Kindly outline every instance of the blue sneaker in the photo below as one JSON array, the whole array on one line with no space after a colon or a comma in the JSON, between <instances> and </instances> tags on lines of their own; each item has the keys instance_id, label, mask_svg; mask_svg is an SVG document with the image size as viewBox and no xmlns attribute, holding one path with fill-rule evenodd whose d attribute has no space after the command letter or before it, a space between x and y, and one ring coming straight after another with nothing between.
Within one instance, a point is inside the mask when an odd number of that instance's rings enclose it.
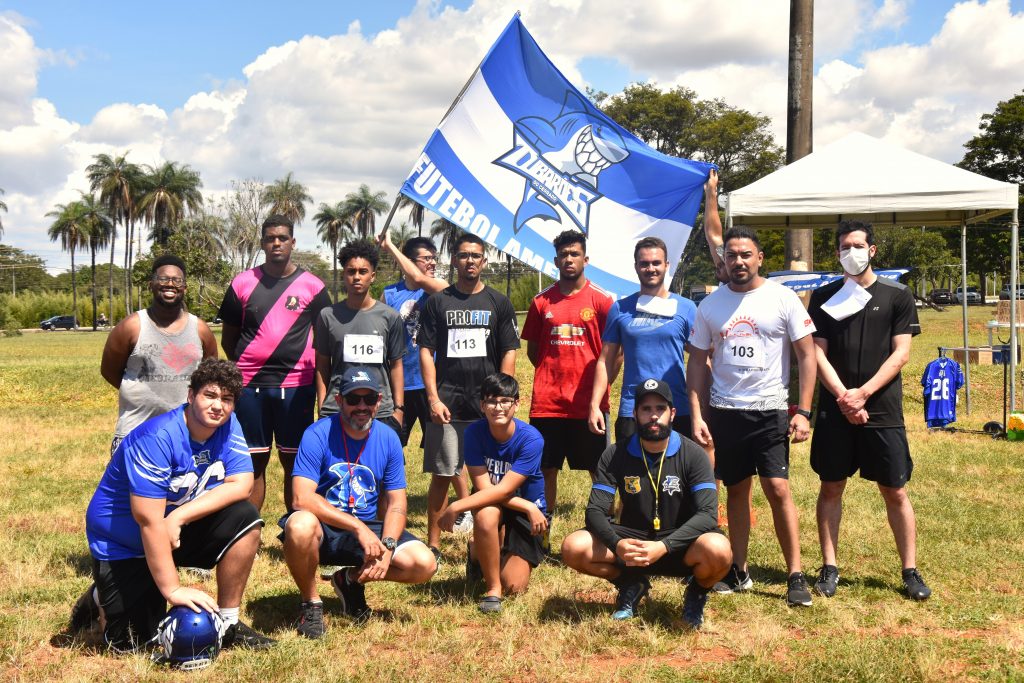
<instances>
[{"instance_id":1,"label":"blue sneaker","mask_svg":"<svg viewBox=\"0 0 1024 683\"><path fill-rule=\"evenodd\" d=\"M703 626L704 620L704 611L711 589L701 586L697 581L691 581L685 589L682 610L682 618L685 623L694 630L698 630Z\"/></svg>"},{"instance_id":2,"label":"blue sneaker","mask_svg":"<svg viewBox=\"0 0 1024 683\"><path fill-rule=\"evenodd\" d=\"M638 578L631 576L629 577L621 577L613 583L619 588L615 611L612 615L612 620L627 620L637 616L638 605L648 593L651 586L649 580L642 576Z\"/></svg>"}]
</instances>

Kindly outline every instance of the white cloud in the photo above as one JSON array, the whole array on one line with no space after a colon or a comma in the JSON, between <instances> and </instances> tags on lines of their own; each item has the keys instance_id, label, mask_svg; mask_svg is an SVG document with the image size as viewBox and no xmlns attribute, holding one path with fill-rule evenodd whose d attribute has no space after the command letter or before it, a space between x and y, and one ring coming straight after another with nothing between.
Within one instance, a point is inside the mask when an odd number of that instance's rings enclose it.
<instances>
[{"instance_id":1,"label":"white cloud","mask_svg":"<svg viewBox=\"0 0 1024 683\"><path fill-rule=\"evenodd\" d=\"M871 20L871 28L875 30L883 29L890 30L894 30L903 26L908 19L906 0L884 0L883 4L874 15Z\"/></svg>"}]
</instances>

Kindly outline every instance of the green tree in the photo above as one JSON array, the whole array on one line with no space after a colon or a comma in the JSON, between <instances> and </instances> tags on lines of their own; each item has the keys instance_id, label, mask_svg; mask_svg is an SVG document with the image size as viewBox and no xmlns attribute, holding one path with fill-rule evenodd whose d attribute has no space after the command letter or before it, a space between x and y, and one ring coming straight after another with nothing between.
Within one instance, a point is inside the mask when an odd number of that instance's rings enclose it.
<instances>
[{"instance_id":1,"label":"green tree","mask_svg":"<svg viewBox=\"0 0 1024 683\"><path fill-rule=\"evenodd\" d=\"M130 263L136 200L143 171L137 165L127 161L127 153L112 157L106 153L93 156L95 162L86 167L86 175L92 192L99 192L100 202L105 206L107 213L114 222L115 229L110 241L109 318L114 321L113 307L114 291L113 279L116 238L116 226L119 222L124 227L125 243L124 268L125 282L125 291L130 292L130 281L127 276ZM125 296L126 315L132 311L130 297Z\"/></svg>"},{"instance_id":2,"label":"green tree","mask_svg":"<svg viewBox=\"0 0 1024 683\"><path fill-rule=\"evenodd\" d=\"M48 230L48 235L51 241L60 241L62 250L69 252L71 260L71 273L73 310L77 316L77 285L75 275L75 251L88 245L88 240L85 233L87 229L84 217L84 207L78 202L72 202L68 204L59 204L45 216L55 218Z\"/></svg>"},{"instance_id":3,"label":"green tree","mask_svg":"<svg viewBox=\"0 0 1024 683\"><path fill-rule=\"evenodd\" d=\"M203 202L201 191L202 183L199 174L187 165L168 161L158 167L147 167L140 183L141 196L138 202L138 211L150 229L149 239L163 247L185 214L199 211Z\"/></svg>"},{"instance_id":4,"label":"green tree","mask_svg":"<svg viewBox=\"0 0 1024 683\"><path fill-rule=\"evenodd\" d=\"M409 209L408 217L416 231L418 236L422 236L422 230L425 218L425 206L404 195L400 195L399 202L399 209Z\"/></svg>"},{"instance_id":5,"label":"green tree","mask_svg":"<svg viewBox=\"0 0 1024 683\"><path fill-rule=\"evenodd\" d=\"M221 245L225 256L236 273L253 267L257 257L261 252L261 226L267 214L263 201L265 186L263 182L255 178L250 178L239 181L231 180L231 190L216 206L216 210L225 220L225 234L220 236Z\"/></svg>"},{"instance_id":6,"label":"green tree","mask_svg":"<svg viewBox=\"0 0 1024 683\"><path fill-rule=\"evenodd\" d=\"M440 218L432 221L430 232L430 236L438 246L439 252L448 255L449 259L454 253L454 247L459 236L464 232L462 228L446 219Z\"/></svg>"},{"instance_id":7,"label":"green tree","mask_svg":"<svg viewBox=\"0 0 1024 683\"><path fill-rule=\"evenodd\" d=\"M366 238L375 236L375 217L390 208L386 200L386 193L382 191L374 193L367 184L361 184L357 191L347 194L345 198L345 205L352 224L360 237Z\"/></svg>"},{"instance_id":8,"label":"green tree","mask_svg":"<svg viewBox=\"0 0 1024 683\"><path fill-rule=\"evenodd\" d=\"M178 228L168 240L165 253L173 253L185 262L189 288L188 292L197 308L202 307L203 318L212 317L211 308L215 312L220 300L212 301L207 294L211 284L226 284L232 275L230 266L224 258L224 251L221 237L226 231L225 218L201 211L188 217L180 223Z\"/></svg>"},{"instance_id":9,"label":"green tree","mask_svg":"<svg viewBox=\"0 0 1024 683\"><path fill-rule=\"evenodd\" d=\"M20 292L38 292L54 285L54 278L47 273L45 267L45 262L41 257L26 252L16 247L0 244L0 287L9 287L12 294Z\"/></svg>"},{"instance_id":10,"label":"green tree","mask_svg":"<svg viewBox=\"0 0 1024 683\"><path fill-rule=\"evenodd\" d=\"M345 202L339 202L332 206L326 203L321 203L318 212L312 217L317 226L317 234L320 240L329 245L332 257L333 290L334 300L338 300L339 284L338 280L337 257L339 243L345 239L352 227L351 220Z\"/></svg>"},{"instance_id":11,"label":"green tree","mask_svg":"<svg viewBox=\"0 0 1024 683\"><path fill-rule=\"evenodd\" d=\"M93 194L82 192L80 201L75 202L81 206L80 213L83 226L83 232L87 246L90 252L91 262L90 272L91 276L92 324L93 330L97 330L97 298L96 275L96 254L98 250L106 247L113 238L114 230L114 225L105 208Z\"/></svg>"},{"instance_id":12,"label":"green tree","mask_svg":"<svg viewBox=\"0 0 1024 683\"><path fill-rule=\"evenodd\" d=\"M305 204L314 202L306 187L293 179L293 172L288 172L285 177L276 181L264 189L262 200L263 205L270 208L270 213L284 215L297 224L301 223L306 213Z\"/></svg>"},{"instance_id":13,"label":"green tree","mask_svg":"<svg viewBox=\"0 0 1024 683\"><path fill-rule=\"evenodd\" d=\"M0 199L0 211L7 212L8 210L7 204ZM0 220L0 238L3 234L3 224ZM4 195L5 191L0 187L0 196Z\"/></svg>"},{"instance_id":14,"label":"green tree","mask_svg":"<svg viewBox=\"0 0 1024 683\"><path fill-rule=\"evenodd\" d=\"M397 227L391 228L389 236L392 243L399 247L401 249L408 240L417 236L416 232L407 223L403 222Z\"/></svg>"},{"instance_id":15,"label":"green tree","mask_svg":"<svg viewBox=\"0 0 1024 683\"><path fill-rule=\"evenodd\" d=\"M912 229L898 227L894 228L878 228L875 232L875 239L878 251L872 266L878 269L895 268L909 268L910 270L901 280L913 290L922 282L927 282L933 287L942 282L945 278L956 275L958 258L950 251L945 240L938 230L924 228Z\"/></svg>"}]
</instances>

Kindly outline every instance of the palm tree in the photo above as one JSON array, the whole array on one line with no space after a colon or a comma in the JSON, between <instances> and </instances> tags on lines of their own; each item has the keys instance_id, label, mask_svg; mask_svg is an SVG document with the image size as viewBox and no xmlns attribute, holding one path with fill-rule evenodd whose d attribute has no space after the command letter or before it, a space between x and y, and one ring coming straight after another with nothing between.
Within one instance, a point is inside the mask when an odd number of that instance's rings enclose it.
<instances>
[{"instance_id":1,"label":"palm tree","mask_svg":"<svg viewBox=\"0 0 1024 683\"><path fill-rule=\"evenodd\" d=\"M149 239L163 246L178 224L185 216L186 212L195 213L202 207L203 199L200 189L203 185L199 174L186 164L181 165L171 160L156 168L148 167L140 185L141 196L137 204L138 213L150 227Z\"/></svg>"},{"instance_id":2,"label":"palm tree","mask_svg":"<svg viewBox=\"0 0 1024 683\"><path fill-rule=\"evenodd\" d=\"M96 251L105 247L113 240L114 230L114 224L106 210L94 194L82 192L80 201L76 202L81 205L81 214L84 226L83 232L91 257L91 279L93 331L97 328Z\"/></svg>"},{"instance_id":3,"label":"palm tree","mask_svg":"<svg viewBox=\"0 0 1024 683\"><path fill-rule=\"evenodd\" d=\"M0 199L0 211L7 212L8 208L6 204ZM0 238L3 234L3 225L1 220L0 222ZM0 187L0 197L6 192Z\"/></svg>"},{"instance_id":4,"label":"palm tree","mask_svg":"<svg viewBox=\"0 0 1024 683\"><path fill-rule=\"evenodd\" d=\"M320 204L319 210L313 217L318 229L317 234L321 241L329 245L332 256L334 301L338 301L338 282L337 255L339 242L346 238L347 234L352 228L351 219L347 211L345 202L339 202L333 206L324 203Z\"/></svg>"},{"instance_id":5,"label":"palm tree","mask_svg":"<svg viewBox=\"0 0 1024 683\"><path fill-rule=\"evenodd\" d=\"M422 232L425 216L425 207L412 199L405 195L401 195L399 201L399 209L409 208L409 218L412 224L417 229L417 236L422 236Z\"/></svg>"},{"instance_id":6,"label":"palm tree","mask_svg":"<svg viewBox=\"0 0 1024 683\"><path fill-rule=\"evenodd\" d=\"M305 204L313 202L313 198L309 195L306 187L293 179L293 172L288 172L285 177L276 181L264 189L262 200L263 206L270 206L270 214L278 214L286 216L297 225L305 218L306 211Z\"/></svg>"},{"instance_id":7,"label":"palm tree","mask_svg":"<svg viewBox=\"0 0 1024 683\"><path fill-rule=\"evenodd\" d=\"M357 191L346 195L345 204L348 211L360 237L366 238L375 235L375 217L390 208L386 200L386 193L382 191L375 193L371 191L367 184L361 184Z\"/></svg>"},{"instance_id":8,"label":"palm tree","mask_svg":"<svg viewBox=\"0 0 1024 683\"><path fill-rule=\"evenodd\" d=\"M71 278L73 297L73 314L77 320L77 286L75 262L75 250L87 246L88 241L85 235L84 207L78 202L73 202L69 204L59 204L45 216L55 218L48 231L48 235L51 241L60 240L62 250L69 251L71 259Z\"/></svg>"},{"instance_id":9,"label":"palm tree","mask_svg":"<svg viewBox=\"0 0 1024 683\"><path fill-rule=\"evenodd\" d=\"M113 270L117 232L115 227L119 221L125 228L125 250L124 267L126 316L131 312L130 297L131 284L130 279L130 262L132 236L129 224L134 222L135 200L142 171L138 166L127 161L127 153L120 156L112 157L107 154L94 155L94 163L87 166L86 173L92 192L99 192L100 200L115 225L110 241L109 306L109 318L113 323Z\"/></svg>"},{"instance_id":10,"label":"palm tree","mask_svg":"<svg viewBox=\"0 0 1024 683\"><path fill-rule=\"evenodd\" d=\"M403 221L398 227L392 228L389 235L390 241L401 249L408 240L417 236L412 227Z\"/></svg>"},{"instance_id":11,"label":"palm tree","mask_svg":"<svg viewBox=\"0 0 1024 683\"><path fill-rule=\"evenodd\" d=\"M442 218L434 220L431 225L430 236L438 246L441 253L447 254L450 258L453 253L457 238L464 232L462 228L448 220Z\"/></svg>"}]
</instances>

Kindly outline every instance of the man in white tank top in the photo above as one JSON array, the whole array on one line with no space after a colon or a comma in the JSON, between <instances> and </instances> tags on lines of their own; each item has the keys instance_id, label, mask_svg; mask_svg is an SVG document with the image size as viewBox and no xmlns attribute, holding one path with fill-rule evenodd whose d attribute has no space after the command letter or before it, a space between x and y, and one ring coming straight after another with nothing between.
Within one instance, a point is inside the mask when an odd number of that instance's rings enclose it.
<instances>
[{"instance_id":1,"label":"man in white tank top","mask_svg":"<svg viewBox=\"0 0 1024 683\"><path fill-rule=\"evenodd\" d=\"M206 323L186 311L184 305L184 295L186 290L185 263L175 255L163 255L154 260L149 287L154 297L150 307L132 314L121 321L109 334L103 352L100 371L104 379L119 391L119 414L111 447L111 455L122 440L132 429L147 420L185 403L190 376L204 357L218 357L216 340Z\"/></svg>"}]
</instances>

